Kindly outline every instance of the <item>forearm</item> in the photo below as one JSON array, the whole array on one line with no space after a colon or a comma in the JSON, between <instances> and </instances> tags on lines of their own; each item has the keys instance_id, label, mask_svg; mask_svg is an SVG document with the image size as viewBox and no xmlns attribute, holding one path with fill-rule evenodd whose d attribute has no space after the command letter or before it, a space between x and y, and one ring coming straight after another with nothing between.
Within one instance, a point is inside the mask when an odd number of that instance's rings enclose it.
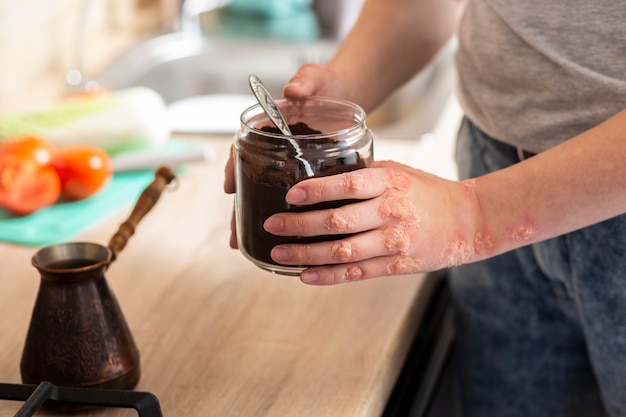
<instances>
[{"instance_id":1,"label":"forearm","mask_svg":"<svg viewBox=\"0 0 626 417\"><path fill-rule=\"evenodd\" d=\"M587 226L626 212L626 109L590 130L554 148L537 155L521 163L467 182L466 186L474 188L478 206L478 219L474 239L477 259L494 255L531 243L560 235Z\"/></svg>"},{"instance_id":2,"label":"forearm","mask_svg":"<svg viewBox=\"0 0 626 417\"><path fill-rule=\"evenodd\" d=\"M367 0L364 5L359 19L327 66L340 72L349 83L349 99L362 105L369 112L379 104L394 90L407 81L419 71L426 66L454 34L463 6L463 0Z\"/></svg>"}]
</instances>

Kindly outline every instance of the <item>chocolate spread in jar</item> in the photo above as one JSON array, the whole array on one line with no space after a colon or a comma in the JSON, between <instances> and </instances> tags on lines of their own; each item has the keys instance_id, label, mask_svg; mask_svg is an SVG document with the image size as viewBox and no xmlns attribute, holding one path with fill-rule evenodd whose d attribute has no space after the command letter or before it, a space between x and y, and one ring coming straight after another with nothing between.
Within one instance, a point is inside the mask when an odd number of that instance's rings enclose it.
<instances>
[{"instance_id":1,"label":"chocolate spread in jar","mask_svg":"<svg viewBox=\"0 0 626 417\"><path fill-rule=\"evenodd\" d=\"M305 244L340 238L342 236L290 237L277 236L266 232L263 228L263 224L268 217L279 212L298 212L340 207L354 200L343 200L299 207L285 203L286 192L296 183L309 177L301 161L295 158L295 149L284 137L280 138L250 133L251 144L261 141L268 146L261 149L255 146L240 146L238 154L238 199L241 206L239 223L240 244L247 255L263 263L278 265L270 258L270 251L274 246L284 243L301 243ZM366 167L367 163L355 149L349 147L331 152L324 151L328 147L334 148L334 140L329 137L321 137L309 136L298 140L297 136L321 134L319 130L311 129L307 124L300 122L289 126L294 135L293 140L297 140L302 154L314 170L314 177L333 175ZM277 128L265 126L260 130L278 134ZM371 154L365 156L371 159Z\"/></svg>"}]
</instances>

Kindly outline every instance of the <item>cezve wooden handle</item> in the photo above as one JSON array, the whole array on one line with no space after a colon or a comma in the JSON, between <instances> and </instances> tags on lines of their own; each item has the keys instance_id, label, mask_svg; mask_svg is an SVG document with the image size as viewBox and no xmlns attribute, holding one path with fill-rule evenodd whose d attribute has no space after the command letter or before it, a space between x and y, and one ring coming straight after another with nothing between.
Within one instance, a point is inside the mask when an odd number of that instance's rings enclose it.
<instances>
[{"instance_id":1,"label":"cezve wooden handle","mask_svg":"<svg viewBox=\"0 0 626 417\"><path fill-rule=\"evenodd\" d=\"M155 177L151 184L146 187L139 197L132 211L127 220L120 225L117 231L110 240L108 246L112 253L111 262L115 260L118 254L126 245L128 240L134 233L136 227L139 222L154 206L159 199L164 188L176 178L172 169L168 167L159 167L155 172Z\"/></svg>"}]
</instances>

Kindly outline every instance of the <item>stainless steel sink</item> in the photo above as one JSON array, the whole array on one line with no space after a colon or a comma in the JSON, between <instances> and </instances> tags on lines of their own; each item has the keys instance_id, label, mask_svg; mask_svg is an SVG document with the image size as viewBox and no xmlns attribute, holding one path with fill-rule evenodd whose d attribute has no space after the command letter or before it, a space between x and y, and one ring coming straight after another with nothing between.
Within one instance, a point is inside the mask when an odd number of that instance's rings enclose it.
<instances>
[{"instance_id":1,"label":"stainless steel sink","mask_svg":"<svg viewBox=\"0 0 626 417\"><path fill-rule=\"evenodd\" d=\"M299 43L218 37L187 36L179 32L155 38L133 49L98 77L98 82L105 87L120 88L137 85L147 86L159 92L167 103L191 96L215 93L250 93L248 82L248 75L253 72L262 79L272 94L280 95L284 85L300 64L308 60L322 61L332 53L335 45L329 42Z\"/></svg>"},{"instance_id":2,"label":"stainless steel sink","mask_svg":"<svg viewBox=\"0 0 626 417\"><path fill-rule=\"evenodd\" d=\"M105 88L117 89L135 86L145 86L158 91L167 103L194 96L212 94L249 94L248 75L253 72L260 77L275 97L281 97L283 87L301 64L307 62L323 62L330 57L337 45L336 41L324 40L301 42L220 37L194 36L180 32L176 32L154 38L135 47L95 79ZM451 82L448 74L451 53L446 53L399 91L377 110L368 115L368 125L394 136L418 137L431 129L444 103L440 98L449 94ZM402 126L402 132L394 128Z\"/></svg>"}]
</instances>

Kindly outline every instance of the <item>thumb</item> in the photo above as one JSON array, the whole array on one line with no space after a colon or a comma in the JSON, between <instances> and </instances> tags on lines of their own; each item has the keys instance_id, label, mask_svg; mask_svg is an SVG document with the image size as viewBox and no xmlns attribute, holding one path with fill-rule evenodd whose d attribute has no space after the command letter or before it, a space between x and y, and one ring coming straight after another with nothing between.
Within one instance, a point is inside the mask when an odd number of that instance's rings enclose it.
<instances>
[{"instance_id":1,"label":"thumb","mask_svg":"<svg viewBox=\"0 0 626 417\"><path fill-rule=\"evenodd\" d=\"M309 63L301 66L298 70L291 78L283 90L283 96L289 98L296 98L309 96L317 94L323 84L322 78L324 73L324 66L317 64Z\"/></svg>"}]
</instances>

